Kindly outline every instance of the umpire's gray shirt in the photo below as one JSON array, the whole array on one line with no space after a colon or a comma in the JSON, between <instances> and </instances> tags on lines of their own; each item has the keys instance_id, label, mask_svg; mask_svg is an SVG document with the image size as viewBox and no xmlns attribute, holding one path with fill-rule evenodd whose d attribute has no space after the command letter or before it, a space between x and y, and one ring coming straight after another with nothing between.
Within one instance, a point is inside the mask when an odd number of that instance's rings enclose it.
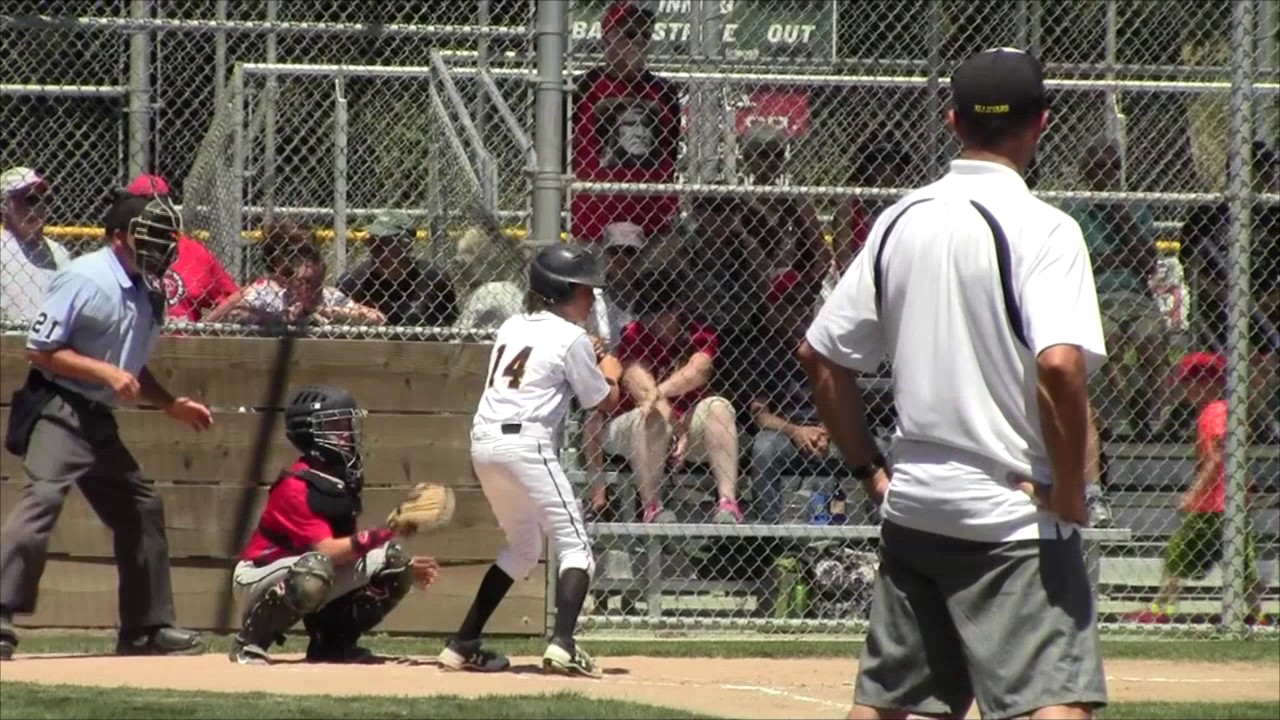
<instances>
[{"instance_id":1,"label":"umpire's gray shirt","mask_svg":"<svg viewBox=\"0 0 1280 720\"><path fill-rule=\"evenodd\" d=\"M53 276L40 311L31 324L27 344L28 349L46 352L69 348L80 354L111 364L137 376L146 364L163 326L155 321L147 289L143 281L129 276L111 248L107 247L73 260ZM52 375L55 382L92 400L114 405L115 395L109 387Z\"/></svg>"}]
</instances>

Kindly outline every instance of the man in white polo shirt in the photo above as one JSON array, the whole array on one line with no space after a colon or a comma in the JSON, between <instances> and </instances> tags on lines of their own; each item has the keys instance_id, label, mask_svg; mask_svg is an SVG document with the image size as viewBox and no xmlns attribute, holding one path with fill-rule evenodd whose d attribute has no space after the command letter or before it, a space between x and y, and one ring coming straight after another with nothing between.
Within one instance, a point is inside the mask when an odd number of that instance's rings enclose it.
<instances>
[{"instance_id":1,"label":"man in white polo shirt","mask_svg":"<svg viewBox=\"0 0 1280 720\"><path fill-rule=\"evenodd\" d=\"M1107 700L1094 611L1078 530L1086 521L1087 376L1106 359L1091 265L1079 226L1070 217L1033 197L1022 179L1049 119L1041 64L1026 52L1000 48L971 56L953 73L949 121L964 150L946 177L905 197L879 217L865 246L816 318L800 351L824 422L857 476L882 503L881 563L850 718L906 717L908 713L962 717L976 698L983 717L1088 717ZM886 355L892 362L897 424L891 482L867 429L852 371L872 372Z\"/></svg>"},{"instance_id":2,"label":"man in white polo shirt","mask_svg":"<svg viewBox=\"0 0 1280 720\"><path fill-rule=\"evenodd\" d=\"M0 231L0 319L28 323L35 318L44 301L46 289L55 272L71 260L63 245L44 237L43 230L48 213L48 185L44 178L29 167L12 167L0 174L0 211L3 222Z\"/></svg>"}]
</instances>

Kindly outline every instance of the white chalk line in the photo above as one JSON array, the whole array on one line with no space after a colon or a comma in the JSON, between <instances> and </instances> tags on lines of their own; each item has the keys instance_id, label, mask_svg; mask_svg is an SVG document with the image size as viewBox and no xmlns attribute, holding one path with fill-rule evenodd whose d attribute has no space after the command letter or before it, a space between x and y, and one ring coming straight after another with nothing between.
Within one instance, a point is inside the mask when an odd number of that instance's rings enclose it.
<instances>
[{"instance_id":1,"label":"white chalk line","mask_svg":"<svg viewBox=\"0 0 1280 720\"><path fill-rule=\"evenodd\" d=\"M1238 684L1261 683L1274 683L1274 680L1259 678L1172 678L1150 677L1106 676L1106 680L1115 680L1127 682L1194 684L1213 684L1234 683Z\"/></svg>"},{"instance_id":2,"label":"white chalk line","mask_svg":"<svg viewBox=\"0 0 1280 720\"><path fill-rule=\"evenodd\" d=\"M753 693L782 698L796 702L846 710L848 704L797 693L777 687L728 683L704 683L689 681L631 680L606 676L597 682L606 684L641 687L703 689L718 689L726 691ZM531 673L518 673L508 677L518 682L543 681L559 681L568 685L583 681L579 679ZM324 672L326 668L310 665L274 665L272 669L286 672L299 673ZM453 674L452 671L445 670L430 662L425 662L419 666L396 663L389 663L392 667L422 669L435 668L439 674Z\"/></svg>"}]
</instances>

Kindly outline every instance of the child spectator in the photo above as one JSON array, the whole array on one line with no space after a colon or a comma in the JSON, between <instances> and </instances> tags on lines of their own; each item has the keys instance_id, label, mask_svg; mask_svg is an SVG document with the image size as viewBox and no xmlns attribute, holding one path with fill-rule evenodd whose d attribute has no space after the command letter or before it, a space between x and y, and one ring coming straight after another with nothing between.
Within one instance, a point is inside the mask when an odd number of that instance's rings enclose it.
<instances>
[{"instance_id":1,"label":"child spectator","mask_svg":"<svg viewBox=\"0 0 1280 720\"><path fill-rule=\"evenodd\" d=\"M1225 482L1224 441L1226 436L1228 408L1223 394L1226 366L1225 356L1197 351L1182 358L1176 377L1189 402L1198 408L1195 476L1192 485L1182 498L1183 522L1170 540L1166 552L1162 589L1149 610L1131 613L1125 617L1131 621L1143 623L1169 623L1183 580L1203 577L1222 556L1224 541ZM1244 542L1245 564L1244 587L1248 588L1249 622L1266 624L1261 610L1261 596L1264 588L1259 578L1253 532L1246 523Z\"/></svg>"}]
</instances>

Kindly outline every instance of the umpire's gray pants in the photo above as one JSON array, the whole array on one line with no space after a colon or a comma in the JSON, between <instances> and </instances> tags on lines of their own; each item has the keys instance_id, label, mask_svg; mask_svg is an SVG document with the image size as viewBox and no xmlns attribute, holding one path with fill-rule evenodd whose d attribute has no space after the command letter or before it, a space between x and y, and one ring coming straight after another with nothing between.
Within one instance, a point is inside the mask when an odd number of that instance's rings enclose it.
<instances>
[{"instance_id":1,"label":"umpire's gray pants","mask_svg":"<svg viewBox=\"0 0 1280 720\"><path fill-rule=\"evenodd\" d=\"M260 567L249 561L241 561L236 565L233 575L233 594L240 610L242 622L245 614L265 592L280 582L301 556L289 556ZM385 564L386 550L385 546L371 551L351 565L335 567L333 582L321 607L342 596L368 584L377 573L381 572Z\"/></svg>"},{"instance_id":2,"label":"umpire's gray pants","mask_svg":"<svg viewBox=\"0 0 1280 720\"><path fill-rule=\"evenodd\" d=\"M0 531L0 605L9 613L32 613L36 608L39 582L45 568L49 539L72 484L77 485L99 517L114 533L113 549L119 575L118 610L122 634L174 623L175 617L162 501L151 484L143 479L138 464L119 438L116 421L112 413L72 406L56 395L44 408L33 429L24 463L26 478L23 494Z\"/></svg>"}]
</instances>

